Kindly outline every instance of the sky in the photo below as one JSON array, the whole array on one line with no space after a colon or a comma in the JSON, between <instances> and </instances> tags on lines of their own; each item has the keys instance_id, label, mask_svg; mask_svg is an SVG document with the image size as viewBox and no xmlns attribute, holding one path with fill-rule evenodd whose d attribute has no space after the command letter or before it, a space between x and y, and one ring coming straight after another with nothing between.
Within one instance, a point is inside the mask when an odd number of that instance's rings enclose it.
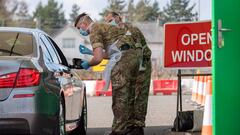
<instances>
[{"instance_id":1,"label":"sky","mask_svg":"<svg viewBox=\"0 0 240 135\"><path fill-rule=\"evenodd\" d=\"M108 0L54 0L57 1L60 3L63 3L63 9L65 13L65 17L68 19L71 12L71 9L72 5L76 3L77 4L80 6L80 14L81 12L85 12L87 13L93 18L97 20L100 19L99 13L108 5ZM199 11L199 1L200 3L200 20L210 20L212 11L211 10L211 0L190 0L191 4L196 2L195 11ZM41 1L42 1L43 4L46 4L48 0L23 0L28 4L29 8L29 11L32 15L32 13L36 8L37 4ZM156 0L159 2L160 10L164 9L162 8L171 0ZM140 0L135 0L135 4L136 3ZM17 0L20 1L22 0ZM155 0L151 0L153 1Z\"/></svg>"}]
</instances>

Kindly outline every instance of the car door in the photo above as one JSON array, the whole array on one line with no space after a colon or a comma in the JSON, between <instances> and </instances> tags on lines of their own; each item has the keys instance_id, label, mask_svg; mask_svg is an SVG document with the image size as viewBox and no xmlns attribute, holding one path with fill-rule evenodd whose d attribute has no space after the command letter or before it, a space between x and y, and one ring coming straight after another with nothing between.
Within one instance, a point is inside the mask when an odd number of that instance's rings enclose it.
<instances>
[{"instance_id":1,"label":"car door","mask_svg":"<svg viewBox=\"0 0 240 135\"><path fill-rule=\"evenodd\" d=\"M240 118L239 114L240 110L240 87L239 82L240 70L240 64L239 60L240 56L239 49L240 51L240 46L238 42L240 42L240 15L237 14L240 12L240 0L213 0L213 19L212 23L213 29L213 87L213 130L214 135L235 135L239 134L239 124Z\"/></svg>"},{"instance_id":2,"label":"car door","mask_svg":"<svg viewBox=\"0 0 240 135\"><path fill-rule=\"evenodd\" d=\"M46 67L44 70L43 78L45 86L45 89L48 94L46 95L51 98L45 98L45 102L48 102L44 105L47 106L49 106L45 109L52 110L53 110L52 115L57 114L58 110L58 109L60 94L61 91L71 91L72 85L69 68L61 64L62 62L56 51L52 45L49 41L46 35L42 34L40 36L40 44L44 55L48 55L45 57L44 63ZM71 106L66 106L66 110L70 110L72 109Z\"/></svg>"},{"instance_id":3,"label":"car door","mask_svg":"<svg viewBox=\"0 0 240 135\"><path fill-rule=\"evenodd\" d=\"M70 97L66 97L66 107L67 105L69 109L71 108L71 110L70 110L66 110L66 123L78 122L77 121L79 120L79 116L81 115L83 103L84 89L84 85L82 81L80 78L73 69L71 71L70 69L71 79L72 85L71 98ZM67 62L65 57L55 42L49 37L48 38L49 40L52 44L58 53L59 56L62 61L63 64L66 64Z\"/></svg>"}]
</instances>

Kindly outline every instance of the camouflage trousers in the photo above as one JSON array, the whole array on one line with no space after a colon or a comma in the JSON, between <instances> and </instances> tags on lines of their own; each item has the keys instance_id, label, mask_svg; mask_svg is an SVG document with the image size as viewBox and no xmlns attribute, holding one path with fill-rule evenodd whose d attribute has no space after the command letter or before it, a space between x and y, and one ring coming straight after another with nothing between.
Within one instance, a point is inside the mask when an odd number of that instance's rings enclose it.
<instances>
[{"instance_id":1,"label":"camouflage trousers","mask_svg":"<svg viewBox=\"0 0 240 135\"><path fill-rule=\"evenodd\" d=\"M133 126L145 126L145 118L147 111L147 106L149 89L151 70L151 63L146 62L147 70L143 71L138 71L139 67L139 56L137 50L129 50L124 52L123 52L121 60L116 64L112 71L111 77L112 83L112 108L114 116L112 127L112 130L115 132L124 134L128 127Z\"/></svg>"},{"instance_id":2,"label":"camouflage trousers","mask_svg":"<svg viewBox=\"0 0 240 135\"><path fill-rule=\"evenodd\" d=\"M148 99L150 86L151 78L151 68L152 70L151 64L151 60L150 58L148 59L144 59L143 62L144 66L145 64L146 70L138 72L137 77L135 88L135 97L133 103L134 101L134 112L132 112L132 116L130 118L131 125L134 126L145 127L145 118L147 113Z\"/></svg>"}]
</instances>

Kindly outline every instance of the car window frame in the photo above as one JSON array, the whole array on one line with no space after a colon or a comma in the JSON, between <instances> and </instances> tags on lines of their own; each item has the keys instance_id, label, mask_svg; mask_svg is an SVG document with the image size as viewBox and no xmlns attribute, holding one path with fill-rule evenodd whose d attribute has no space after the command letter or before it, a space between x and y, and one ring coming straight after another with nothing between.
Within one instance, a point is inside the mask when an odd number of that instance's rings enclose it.
<instances>
[{"instance_id":1,"label":"car window frame","mask_svg":"<svg viewBox=\"0 0 240 135\"><path fill-rule=\"evenodd\" d=\"M52 61L53 63L57 64L61 64L59 60L58 56L55 51L52 45L49 41L47 37L43 34L40 35L40 40L42 40L42 42L43 42L51 57L52 57ZM50 45L45 45L47 44L43 41L45 40L41 38L46 38L46 39L49 44ZM51 51L48 49L52 48L53 52L53 54L50 53ZM54 56L53 55L57 56L56 57L56 58L53 58ZM58 61L56 63L55 59Z\"/></svg>"},{"instance_id":2,"label":"car window frame","mask_svg":"<svg viewBox=\"0 0 240 135\"><path fill-rule=\"evenodd\" d=\"M45 61L46 63L46 59L44 59L45 55L44 57L44 54L47 53L50 57L50 62L48 59L47 62L53 63L53 59L51 55L50 54L49 50L48 49L41 38L39 38L39 43L41 47L43 55L44 62ZM45 52L43 48L45 48L47 52L46 52Z\"/></svg>"},{"instance_id":3,"label":"car window frame","mask_svg":"<svg viewBox=\"0 0 240 135\"><path fill-rule=\"evenodd\" d=\"M51 37L47 36L48 38L51 42L51 43L56 50L62 62L62 66L63 65L67 67L69 67L69 65L65 56L61 50L58 46L57 44Z\"/></svg>"},{"instance_id":4,"label":"car window frame","mask_svg":"<svg viewBox=\"0 0 240 135\"><path fill-rule=\"evenodd\" d=\"M59 64L64 65L62 63L62 59L61 59L59 54L54 45L52 44L54 44L51 39L52 38L46 35L44 35L51 45L55 53L56 54L59 61Z\"/></svg>"}]
</instances>

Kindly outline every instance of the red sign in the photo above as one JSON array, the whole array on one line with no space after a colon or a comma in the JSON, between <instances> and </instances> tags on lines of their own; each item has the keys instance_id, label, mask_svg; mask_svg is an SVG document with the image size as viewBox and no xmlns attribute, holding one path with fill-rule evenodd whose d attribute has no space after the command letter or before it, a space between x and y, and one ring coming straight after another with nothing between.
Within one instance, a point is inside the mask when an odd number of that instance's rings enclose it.
<instances>
[{"instance_id":1,"label":"red sign","mask_svg":"<svg viewBox=\"0 0 240 135\"><path fill-rule=\"evenodd\" d=\"M212 40L211 33L211 22L209 21L207 22L201 22L179 23L173 23L165 24L165 28L164 57L164 67L169 68L190 68L207 67L211 67L212 54L211 45Z\"/></svg>"}]
</instances>

